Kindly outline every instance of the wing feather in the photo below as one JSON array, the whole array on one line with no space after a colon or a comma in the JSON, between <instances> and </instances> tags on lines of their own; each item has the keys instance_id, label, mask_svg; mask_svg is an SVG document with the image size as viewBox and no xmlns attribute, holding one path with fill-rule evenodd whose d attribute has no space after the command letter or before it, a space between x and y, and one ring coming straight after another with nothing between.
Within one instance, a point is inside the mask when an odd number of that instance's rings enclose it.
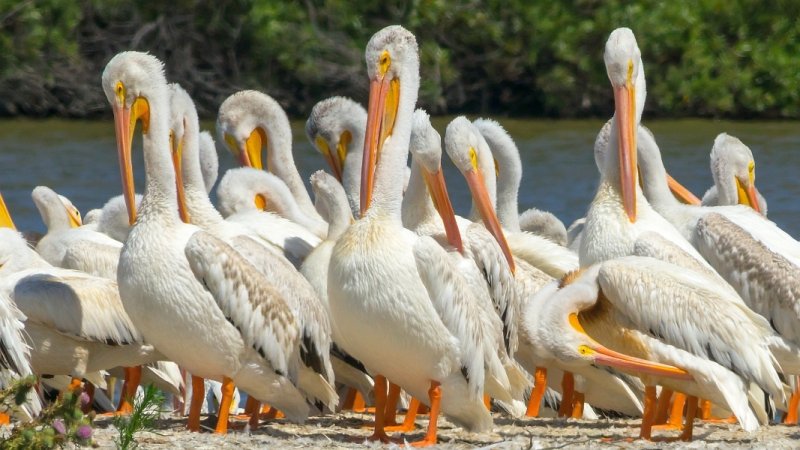
<instances>
[{"instance_id":1,"label":"wing feather","mask_svg":"<svg viewBox=\"0 0 800 450\"><path fill-rule=\"evenodd\" d=\"M117 269L121 251L121 247L117 246L111 246L89 240L80 240L70 244L70 246L66 251L61 265L63 268L81 271L86 273L111 280L116 281L117 277Z\"/></svg>"},{"instance_id":2,"label":"wing feather","mask_svg":"<svg viewBox=\"0 0 800 450\"><path fill-rule=\"evenodd\" d=\"M264 279L255 267L228 245L206 232L198 231L191 236L185 248L185 253L194 274L211 294L226 317L241 333L246 344L252 347L264 357L276 372L294 379L296 369L291 366L290 362L299 342L299 335L296 317L278 291L268 283L260 281Z\"/></svg>"},{"instance_id":3,"label":"wing feather","mask_svg":"<svg viewBox=\"0 0 800 450\"><path fill-rule=\"evenodd\" d=\"M527 232L518 232L516 233L507 233L506 237L510 248L515 257L523 260L553 277L560 278L579 267L578 255L569 249L547 239Z\"/></svg>"}]
</instances>

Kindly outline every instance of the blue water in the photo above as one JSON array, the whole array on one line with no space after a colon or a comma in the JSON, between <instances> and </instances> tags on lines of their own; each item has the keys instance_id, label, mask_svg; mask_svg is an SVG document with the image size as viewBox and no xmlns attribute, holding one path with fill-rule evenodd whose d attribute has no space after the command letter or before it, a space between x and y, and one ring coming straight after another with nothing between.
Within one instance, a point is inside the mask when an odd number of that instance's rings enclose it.
<instances>
[{"instance_id":1,"label":"blue water","mask_svg":"<svg viewBox=\"0 0 800 450\"><path fill-rule=\"evenodd\" d=\"M30 197L31 190L38 185L46 185L69 198L83 212L102 206L108 198L121 193L121 188L112 121L87 122L50 120L46 121L13 120L0 122L0 189L19 229L44 231L44 225ZM793 236L800 236L800 202L797 197L800 192L800 153L800 128L795 122L734 122L688 120L684 121L651 121L647 123L656 136L669 172L700 197L711 184L708 156L715 135L724 131L740 138L753 150L756 162L756 186L769 202L769 217ZM524 166L524 172L520 194L520 211L533 206L555 213L567 225L584 214L593 197L598 177L591 148L602 121L561 121L500 120L514 136L520 149ZM295 135L294 154L301 174L306 180L313 171L326 167L324 161L306 140L300 121L293 124ZM463 180L449 161L445 161L446 178L457 213L467 215L469 208L469 194ZM137 187L143 187L140 143L134 142L134 152ZM228 153L220 153L220 172L234 166L234 161ZM442 133L448 119L434 119L434 126Z\"/></svg>"}]
</instances>

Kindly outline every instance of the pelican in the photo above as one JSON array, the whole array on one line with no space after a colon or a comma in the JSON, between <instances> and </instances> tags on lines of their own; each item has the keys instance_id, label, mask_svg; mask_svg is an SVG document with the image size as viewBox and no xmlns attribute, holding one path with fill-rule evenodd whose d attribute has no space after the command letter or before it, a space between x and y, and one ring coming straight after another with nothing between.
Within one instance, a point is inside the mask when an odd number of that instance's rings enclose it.
<instances>
[{"instance_id":1,"label":"pelican","mask_svg":"<svg viewBox=\"0 0 800 450\"><path fill-rule=\"evenodd\" d=\"M116 281L117 264L122 246L120 242L113 239L88 227L83 228L79 213L72 203L45 186L37 186L32 193L32 197L48 230L47 234L39 240L36 249L46 261L54 266L75 269Z\"/></svg>"},{"instance_id":2,"label":"pelican","mask_svg":"<svg viewBox=\"0 0 800 450\"><path fill-rule=\"evenodd\" d=\"M388 441L384 428L387 377L417 399L428 398L432 410L428 431L419 445L431 445L436 443L437 420L440 410L458 424L472 430L486 430L492 425L492 419L481 398L480 387L473 376L467 379L462 371L462 360L473 356L463 354L464 335L473 332L467 325L471 320L458 305L464 300L451 280L458 276L451 266L444 250L429 237L420 238L401 224L402 174L407 161L412 116L419 86L419 61L416 40L412 34L400 26L390 26L372 35L365 53L370 84L370 94L361 181L361 219L352 224L337 241L331 257L328 287L331 312L345 350L361 361L375 375L376 414L375 431L370 440ZM462 325L458 337L451 332L453 324ZM439 313L446 313L444 322Z\"/></svg>"},{"instance_id":3,"label":"pelican","mask_svg":"<svg viewBox=\"0 0 800 450\"><path fill-rule=\"evenodd\" d=\"M404 226L422 236L432 236L449 250L448 254L466 284L462 288L470 297L463 307L473 309L488 320L487 332L483 337L486 347L495 349L490 353L485 351L483 362L486 374L486 394L501 401L500 406L518 418L524 413L523 393L530 387L522 369L514 362L513 355L518 345L516 324L518 303L512 273L499 245L483 226L460 218L466 239L462 239L458 218L454 214L444 181L441 160L442 153L440 136L431 125L429 117L425 111L417 109L414 113L409 149L412 156L412 171L408 189L403 199L402 212ZM453 283L462 281L454 278Z\"/></svg>"},{"instance_id":4,"label":"pelican","mask_svg":"<svg viewBox=\"0 0 800 450\"><path fill-rule=\"evenodd\" d=\"M519 215L518 208L518 195L519 187L522 176L522 165L518 148L509 134L498 122L490 119L476 119L473 124L486 141L494 159L497 178L497 205L496 209L499 220L507 231L516 232L522 232L523 219L526 228L533 228L532 233L547 238L565 247L566 239L566 229L563 223L550 213L531 208Z\"/></svg>"},{"instance_id":5,"label":"pelican","mask_svg":"<svg viewBox=\"0 0 800 450\"><path fill-rule=\"evenodd\" d=\"M123 189L130 221L134 223L120 257L118 276L120 295L126 310L145 338L169 358L196 376L222 380L224 395L216 431L227 432L227 419L234 383L258 399L275 405L292 421L302 422L310 411L304 397L294 384L300 361L300 329L295 315L283 297L262 278L259 271L226 244L195 226L182 223L178 215L175 173L170 151L168 90L161 62L153 56L137 52L123 52L112 58L103 72L102 85L114 115ZM146 186L140 209L135 210L131 157L131 146L136 123L142 119ZM200 417L190 417L190 428L198 429Z\"/></svg>"},{"instance_id":6,"label":"pelican","mask_svg":"<svg viewBox=\"0 0 800 450\"><path fill-rule=\"evenodd\" d=\"M299 207L284 182L271 173L247 167L228 169L217 189L218 204L220 211L227 220L239 223L253 229L260 237L281 247L295 258L302 260L328 233L328 224L314 220L305 214Z\"/></svg>"},{"instance_id":7,"label":"pelican","mask_svg":"<svg viewBox=\"0 0 800 450\"><path fill-rule=\"evenodd\" d=\"M351 210L354 216L358 216L360 205L359 197L362 156L360 152L350 150L363 148L364 136L364 131L368 114L360 104L346 97L336 96L320 101L313 107L305 127L306 134L309 140L325 158L328 163L333 174L344 187Z\"/></svg>"},{"instance_id":8,"label":"pelican","mask_svg":"<svg viewBox=\"0 0 800 450\"><path fill-rule=\"evenodd\" d=\"M538 319L537 330L532 330L540 340L566 363L587 359L627 371L640 372L646 385L645 412L642 427L642 438L650 439L656 383L725 405L733 411L745 431L753 431L768 420L763 410L751 411L747 382L752 381L780 400L784 395L774 362L767 348L770 328L763 320L757 325L751 320L752 312L742 305L720 308L720 303L734 304L722 298L728 293L714 289L702 275L650 257L629 256L606 261L583 269L562 280L563 290L551 285L541 293L550 296ZM681 439L691 440L691 421L697 405L696 398L690 397L687 424ZM701 316L708 317L708 322L696 320Z\"/></svg>"},{"instance_id":9,"label":"pelican","mask_svg":"<svg viewBox=\"0 0 800 450\"><path fill-rule=\"evenodd\" d=\"M25 331L31 343L31 365L35 374L67 375L80 379L91 373L119 366L129 367L164 359L143 337L131 321L123 308L115 282L76 271L53 267L30 248L19 233L9 228L1 228L0 233L0 289L3 295L9 297L26 316Z\"/></svg>"},{"instance_id":10,"label":"pelican","mask_svg":"<svg viewBox=\"0 0 800 450\"><path fill-rule=\"evenodd\" d=\"M218 139L226 144L228 148L244 166L262 169L262 150L267 149L267 169L282 180L290 190L299 208L309 217L320 222L324 222L315 209L296 167L292 153L292 139L290 123L284 111L277 102L268 95L255 91L241 91L230 96L220 105L216 126Z\"/></svg>"},{"instance_id":11,"label":"pelican","mask_svg":"<svg viewBox=\"0 0 800 450\"><path fill-rule=\"evenodd\" d=\"M282 255L275 252L269 244L258 245L257 241L247 236L247 231L223 220L213 207L204 188L200 166L198 142L198 117L192 100L180 86L174 84L169 86L172 111L171 131L173 138L173 157L181 163L175 165L176 172L183 175L177 179L182 182L183 189L178 189L178 198L182 199L186 209L184 216L194 224L223 240L260 270L265 280L270 280L271 286L288 302L298 319L301 330L300 339L302 343L300 354L302 361L299 372L298 387L333 411L338 401L333 386L334 379L329 354L331 332L328 317L310 285Z\"/></svg>"},{"instance_id":12,"label":"pelican","mask_svg":"<svg viewBox=\"0 0 800 450\"><path fill-rule=\"evenodd\" d=\"M328 295L328 271L332 252L336 242L352 222L353 218L348 205L348 199L342 187L337 180L321 170L311 175L311 183L315 196L315 203L317 208L329 224L328 235L308 256L299 270L312 286L330 317L330 309ZM334 345L332 349L332 362L337 381L358 390L365 399L369 398L373 387L373 380L366 374L363 365L339 348L336 343L341 341L334 323L332 322L332 334Z\"/></svg>"},{"instance_id":13,"label":"pelican","mask_svg":"<svg viewBox=\"0 0 800 450\"><path fill-rule=\"evenodd\" d=\"M702 206L734 205L739 204L748 205L765 216L767 215L767 203L755 186L755 163L751 150L740 139L722 132L715 139L710 155L710 162L714 185L707 190L702 199Z\"/></svg>"}]
</instances>

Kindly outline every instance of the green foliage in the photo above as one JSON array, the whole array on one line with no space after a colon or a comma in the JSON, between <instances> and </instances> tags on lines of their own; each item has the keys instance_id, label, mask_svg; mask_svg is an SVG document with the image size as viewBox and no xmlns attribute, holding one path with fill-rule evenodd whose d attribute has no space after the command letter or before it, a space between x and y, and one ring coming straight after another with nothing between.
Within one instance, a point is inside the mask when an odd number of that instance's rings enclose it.
<instances>
[{"instance_id":1,"label":"green foliage","mask_svg":"<svg viewBox=\"0 0 800 450\"><path fill-rule=\"evenodd\" d=\"M797 58L800 48L800 1L776 0L767 7L759 0L700 0L689 2L658 2L647 0L576 0L571 2L514 0L446 0L375 1L316 0L296 1L268 0L176 0L168 3L89 0L0 0L0 114L91 116L108 112L98 81L103 66L114 53L127 49L147 50L165 60L169 78L180 82L195 98L203 115L212 117L221 101L233 91L245 88L261 89L276 97L292 114L305 115L316 101L336 93L366 101L363 49L373 32L394 22L404 25L416 34L420 47L422 79L419 103L434 113L483 112L530 116L608 116L612 99L602 59L604 41L614 28L626 25L635 31L648 74L649 115L788 118L800 116L800 72Z\"/></svg>"},{"instance_id":2,"label":"green foliage","mask_svg":"<svg viewBox=\"0 0 800 450\"><path fill-rule=\"evenodd\" d=\"M144 394L140 401L134 403L133 412L128 416L118 416L114 418L114 425L118 430L120 437L113 439L119 450L126 450L136 448L138 445L135 439L135 434L141 431L148 430L152 431L156 421L162 411L160 408L164 401L163 395L155 386L151 384L144 389Z\"/></svg>"},{"instance_id":3,"label":"green foliage","mask_svg":"<svg viewBox=\"0 0 800 450\"><path fill-rule=\"evenodd\" d=\"M39 417L30 422L16 424L8 438L0 442L0 449L5 450L30 449L34 450L61 447L70 442L80 446L91 444L91 419L82 413L80 396L70 392L66 392L42 411ZM35 387L36 379L33 375L19 380L0 393L0 405L12 410L23 404L29 394Z\"/></svg>"}]
</instances>

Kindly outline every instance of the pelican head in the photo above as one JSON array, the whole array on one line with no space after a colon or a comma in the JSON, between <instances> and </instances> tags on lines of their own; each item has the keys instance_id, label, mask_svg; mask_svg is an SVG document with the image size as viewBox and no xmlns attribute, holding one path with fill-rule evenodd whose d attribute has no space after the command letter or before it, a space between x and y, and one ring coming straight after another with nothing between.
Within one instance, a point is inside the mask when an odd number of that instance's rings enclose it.
<instances>
[{"instance_id":1,"label":"pelican head","mask_svg":"<svg viewBox=\"0 0 800 450\"><path fill-rule=\"evenodd\" d=\"M342 235L353 219L346 194L341 184L331 175L321 170L311 174L310 181L315 197L315 206L321 216L329 222L329 226L327 239L330 241L337 239Z\"/></svg>"},{"instance_id":2,"label":"pelican head","mask_svg":"<svg viewBox=\"0 0 800 450\"><path fill-rule=\"evenodd\" d=\"M493 205L493 201L487 189L484 175L486 167L480 163L479 149L486 146L484 139L477 130L465 117L461 116L453 120L447 127L445 135L445 150L455 165L465 178L473 198L474 204L478 211L485 226L498 242L513 272L515 267L512 255Z\"/></svg>"},{"instance_id":3,"label":"pelican head","mask_svg":"<svg viewBox=\"0 0 800 450\"><path fill-rule=\"evenodd\" d=\"M360 210L362 217L370 204L374 182L375 168L386 140L397 132L396 125L408 126L408 124L397 124L396 119L403 103L408 115L412 113L419 85L419 60L417 43L414 35L402 27L396 25L387 27L374 34L368 43L365 53L368 77L370 81L368 114L365 133L361 180Z\"/></svg>"},{"instance_id":4,"label":"pelican head","mask_svg":"<svg viewBox=\"0 0 800 450\"><path fill-rule=\"evenodd\" d=\"M150 125L150 117L153 110L151 102L166 98L166 82L162 63L155 57L146 53L129 51L120 53L113 57L106 66L102 76L102 84L104 92L113 111L118 152L123 188L123 193L128 211L129 221L132 225L136 218L135 191L131 158L132 141L137 121L141 120L143 134L147 136Z\"/></svg>"},{"instance_id":5,"label":"pelican head","mask_svg":"<svg viewBox=\"0 0 800 450\"><path fill-rule=\"evenodd\" d=\"M278 177L267 172L247 167L242 167L228 170L221 180L217 190L220 211L225 217L241 212L256 210L264 210L275 211L285 217L289 211L294 209L295 204L291 193L285 183Z\"/></svg>"},{"instance_id":6,"label":"pelican head","mask_svg":"<svg viewBox=\"0 0 800 450\"><path fill-rule=\"evenodd\" d=\"M740 139L721 132L716 138L710 154L711 168L715 183L718 187L718 193L721 205L738 203L748 205L757 212L761 212L758 195L755 185L755 162L751 151Z\"/></svg>"},{"instance_id":7,"label":"pelican head","mask_svg":"<svg viewBox=\"0 0 800 450\"><path fill-rule=\"evenodd\" d=\"M531 336L554 357L563 363L575 367L594 365L601 365L641 374L646 374L681 379L692 379L685 371L674 367L623 354L607 348L589 336L582 326L578 315L581 311L593 307L601 293L597 281L600 265L596 265L568 274L558 283L553 282L542 289L529 302L538 306L538 314L535 318L528 314L526 318L526 325Z\"/></svg>"},{"instance_id":8,"label":"pelican head","mask_svg":"<svg viewBox=\"0 0 800 450\"><path fill-rule=\"evenodd\" d=\"M441 146L441 137L431 124L429 116L424 110L417 109L412 116L412 129L409 149L418 165L434 205L443 222L449 243L459 251L463 253L463 244L456 220L454 211L448 194L441 164L442 151Z\"/></svg>"},{"instance_id":9,"label":"pelican head","mask_svg":"<svg viewBox=\"0 0 800 450\"><path fill-rule=\"evenodd\" d=\"M69 199L58 194L51 189L45 186L37 186L32 192L31 196L49 232L50 231L61 230L78 227L82 225L81 216L78 210Z\"/></svg>"},{"instance_id":10,"label":"pelican head","mask_svg":"<svg viewBox=\"0 0 800 450\"><path fill-rule=\"evenodd\" d=\"M363 138L363 129L366 123L367 114L362 106L349 98L336 96L320 101L314 106L306 123L305 131L309 140L324 157L338 181L343 182L344 167L346 159L354 142L354 135L359 135Z\"/></svg>"},{"instance_id":11,"label":"pelican head","mask_svg":"<svg viewBox=\"0 0 800 450\"><path fill-rule=\"evenodd\" d=\"M225 144L230 152L235 156L242 166L251 167L259 170L263 169L262 154L265 149L278 148L282 147L268 140L288 141L290 149L291 145L291 131L288 118L279 104L271 97L261 92L249 90L238 92L228 97L220 107L216 124L218 142Z\"/></svg>"},{"instance_id":12,"label":"pelican head","mask_svg":"<svg viewBox=\"0 0 800 450\"><path fill-rule=\"evenodd\" d=\"M618 28L612 32L606 44L604 58L608 76L614 92L616 129L617 135L619 174L624 209L631 223L636 220L636 181L637 161L636 132L641 116L641 112L644 101L644 74L641 59L641 54L632 31L627 28ZM605 171L610 169L604 164Z\"/></svg>"}]
</instances>

